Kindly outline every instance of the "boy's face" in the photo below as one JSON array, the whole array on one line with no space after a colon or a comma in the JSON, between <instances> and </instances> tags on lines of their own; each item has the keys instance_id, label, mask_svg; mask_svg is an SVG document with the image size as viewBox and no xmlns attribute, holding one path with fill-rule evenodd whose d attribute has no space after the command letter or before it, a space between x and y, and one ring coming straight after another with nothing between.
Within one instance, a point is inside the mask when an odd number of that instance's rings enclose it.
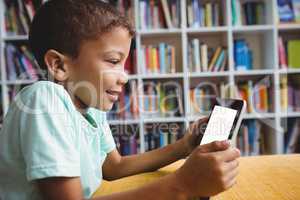
<instances>
[{"instance_id":1,"label":"boy's face","mask_svg":"<svg viewBox=\"0 0 300 200\"><path fill-rule=\"evenodd\" d=\"M126 29L122 28L115 28L111 31L103 34L97 40L85 41L82 43L78 57L72 61L72 65L70 70L70 74L67 85L68 88L72 88L72 95L76 96L81 102L88 106L97 108L104 111L109 111L112 107L114 102L118 100L118 97L124 85L128 80L128 78L124 71L124 65L130 49L131 37Z\"/></svg>"}]
</instances>

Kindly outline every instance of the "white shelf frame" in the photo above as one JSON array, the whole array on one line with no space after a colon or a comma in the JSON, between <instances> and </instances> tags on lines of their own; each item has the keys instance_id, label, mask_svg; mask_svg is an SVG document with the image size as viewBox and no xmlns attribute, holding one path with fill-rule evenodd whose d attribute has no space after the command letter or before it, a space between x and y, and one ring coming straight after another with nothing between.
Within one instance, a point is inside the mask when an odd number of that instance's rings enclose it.
<instances>
[{"instance_id":1,"label":"white shelf frame","mask_svg":"<svg viewBox=\"0 0 300 200\"><path fill-rule=\"evenodd\" d=\"M268 16L268 24L264 25L244 26L238 26L236 27L231 25L231 4L230 0L226 0L226 13L224 22L224 26L212 27L188 28L186 22L186 0L180 0L181 4L181 27L172 29L142 30L139 29L139 19L138 15L139 11L138 4L139 0L131 0L134 2L135 20L135 27L137 27L136 41L137 55L137 60L138 66L136 75L130 75L128 80L136 80L140 86L145 79L161 80L164 79L180 79L183 83L183 98L185 114L190 108L189 96L190 78L227 78L229 85L234 85L237 78L244 76L261 76L265 75L272 76L274 81L275 102L274 113L269 113L247 114L244 119L271 119L275 120L275 125L276 133L272 140L272 154L283 153L283 136L281 128L281 120L290 117L300 117L300 112L282 113L280 106L280 76L286 74L300 74L300 70L296 69L279 69L278 61L277 42L279 32L294 30L300 32L300 24L278 24L277 15L277 0L264 0L272 11ZM218 33L227 35L228 58L228 71L212 73L213 72L191 73L188 70L187 46L189 34L203 34ZM142 38L157 37L161 35L172 37L180 35L182 51L182 72L174 74L142 74L140 50L141 48ZM270 69L246 71L235 71L234 66L233 50L234 34L256 34L272 32L272 43L274 47L272 53L274 66ZM7 110L9 105L8 87L12 85L29 84L33 81L7 81L4 52L4 47L6 42L22 41L27 40L28 35L14 36L6 36L4 29L4 15L0 14L0 58L1 81L0 81L2 92L2 103L4 114ZM145 133L144 127L145 123L172 122L176 122L183 123L186 129L192 121L198 117L185 115L184 117L160 118L147 119L140 117L135 120L111 120L109 124L114 125L135 124L140 127L140 146L141 152L145 151L144 137ZM0 0L0 13L5 13L4 10L3 0ZM139 104L142 108L142 97L143 91L140 90Z\"/></svg>"}]
</instances>

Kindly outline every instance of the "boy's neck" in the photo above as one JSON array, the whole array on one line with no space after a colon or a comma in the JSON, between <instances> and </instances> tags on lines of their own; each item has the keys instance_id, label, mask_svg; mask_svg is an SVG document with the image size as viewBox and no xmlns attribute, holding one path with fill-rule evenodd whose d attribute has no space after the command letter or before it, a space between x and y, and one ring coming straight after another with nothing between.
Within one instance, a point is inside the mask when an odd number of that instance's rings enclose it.
<instances>
[{"instance_id":1,"label":"boy's neck","mask_svg":"<svg viewBox=\"0 0 300 200\"><path fill-rule=\"evenodd\" d=\"M85 114L86 113L88 108L90 107L84 103L80 98L73 94L72 93L66 86L66 84L60 83L57 84L61 84L69 94L73 103L78 111L82 114Z\"/></svg>"},{"instance_id":2,"label":"boy's neck","mask_svg":"<svg viewBox=\"0 0 300 200\"><path fill-rule=\"evenodd\" d=\"M85 114L87 112L88 106L77 97L78 96L73 95L73 99L72 100L76 108L80 113Z\"/></svg>"}]
</instances>

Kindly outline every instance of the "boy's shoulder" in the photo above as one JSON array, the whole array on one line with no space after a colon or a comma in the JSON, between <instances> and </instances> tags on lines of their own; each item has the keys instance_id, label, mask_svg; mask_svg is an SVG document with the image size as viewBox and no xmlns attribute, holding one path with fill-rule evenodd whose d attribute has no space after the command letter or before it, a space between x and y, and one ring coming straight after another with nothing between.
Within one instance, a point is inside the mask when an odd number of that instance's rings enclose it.
<instances>
[{"instance_id":1,"label":"boy's shoulder","mask_svg":"<svg viewBox=\"0 0 300 200\"><path fill-rule=\"evenodd\" d=\"M53 108L58 107L64 107L73 108L74 106L72 102L71 98L63 86L60 85L50 81L39 81L37 82L24 88L19 92L15 98L14 102L19 106L23 107L23 106L33 108L42 106L43 107Z\"/></svg>"},{"instance_id":2,"label":"boy's shoulder","mask_svg":"<svg viewBox=\"0 0 300 200\"><path fill-rule=\"evenodd\" d=\"M32 95L40 93L64 93L65 91L63 87L63 86L60 85L50 81L37 81L31 85L24 87L21 91L20 89L19 95Z\"/></svg>"}]
</instances>

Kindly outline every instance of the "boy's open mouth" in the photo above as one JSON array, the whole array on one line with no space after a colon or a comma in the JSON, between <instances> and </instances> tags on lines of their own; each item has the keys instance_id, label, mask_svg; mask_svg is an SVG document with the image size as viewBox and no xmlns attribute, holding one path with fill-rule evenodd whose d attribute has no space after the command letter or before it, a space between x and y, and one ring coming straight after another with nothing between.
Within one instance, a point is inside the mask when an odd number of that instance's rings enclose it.
<instances>
[{"instance_id":1,"label":"boy's open mouth","mask_svg":"<svg viewBox=\"0 0 300 200\"><path fill-rule=\"evenodd\" d=\"M107 93L110 100L113 101L117 101L121 92L122 91L110 90L106 90L106 94Z\"/></svg>"}]
</instances>

